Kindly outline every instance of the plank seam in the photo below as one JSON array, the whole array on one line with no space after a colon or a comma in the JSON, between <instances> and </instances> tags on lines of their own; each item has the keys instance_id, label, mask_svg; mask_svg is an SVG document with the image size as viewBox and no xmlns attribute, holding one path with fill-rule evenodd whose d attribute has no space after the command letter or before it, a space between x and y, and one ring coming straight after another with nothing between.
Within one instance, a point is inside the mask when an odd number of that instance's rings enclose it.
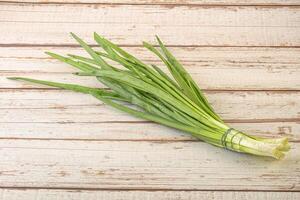
<instances>
[{"instance_id":1,"label":"plank seam","mask_svg":"<svg viewBox=\"0 0 300 200\"><path fill-rule=\"evenodd\" d=\"M218 93L229 92L235 93L233 92L262 92L287 93L296 93L300 92L300 88L298 89L202 89L202 91L207 92L214 92ZM68 90L58 89L60 88L55 88L31 87L23 87L18 88L14 87L6 88L1 88L0 86L0 92L15 91L20 91L24 90L24 91L28 90L37 91L66 91ZM108 90L108 88L107 88L103 88L101 89Z\"/></svg>"},{"instance_id":2,"label":"plank seam","mask_svg":"<svg viewBox=\"0 0 300 200\"><path fill-rule=\"evenodd\" d=\"M300 4L279 4L266 3L246 4L239 4L235 3L231 4L213 3L210 4L206 3L197 3L193 4L185 3L137 3L119 3L121 2L115 3L108 3L104 2L100 3L93 3L73 2L58 2L54 1L40 2L36 2L30 1L26 2L18 1L0 1L0 3L11 4L22 4L47 5L106 5L110 6L113 5L120 6L124 5L145 6L162 6L177 7L181 6L188 7L296 7L300 6Z\"/></svg>"},{"instance_id":3,"label":"plank seam","mask_svg":"<svg viewBox=\"0 0 300 200\"><path fill-rule=\"evenodd\" d=\"M174 189L170 188L166 189L146 188L103 188L99 187L97 188L77 187L40 187L28 186L30 187L22 186L0 186L0 189L16 189L21 190L32 189L59 190L68 190L89 191L147 191L151 192L158 191L171 191L194 192L208 191L215 192L213 191L222 192L300 192L300 189L295 189L291 188L290 190L286 189L280 190L247 190L239 189L241 190L223 189Z\"/></svg>"},{"instance_id":4,"label":"plank seam","mask_svg":"<svg viewBox=\"0 0 300 200\"><path fill-rule=\"evenodd\" d=\"M42 141L80 141L99 142L141 142L158 143L162 144L169 143L192 143L190 142L197 143L205 143L204 141L196 139L92 139L68 138L34 138L10 137L0 137L0 140L23 140ZM300 140L289 140L289 143L296 143L294 144L300 143ZM190 134L186 133L187 136Z\"/></svg>"},{"instance_id":5,"label":"plank seam","mask_svg":"<svg viewBox=\"0 0 300 200\"><path fill-rule=\"evenodd\" d=\"M0 23L18 23L37 24L78 24L76 25L83 24L99 24L99 22L92 22L84 21L86 22L74 21L61 21L57 22L45 21L30 21L12 20L0 20ZM230 28L271 28L297 28L297 30L300 26L296 25L291 26L287 25L285 26L267 25L262 26L260 25L201 25L202 28L212 27ZM178 27L187 27L191 25L189 25L175 25ZM126 23L124 23L116 22L113 24L118 24L122 25ZM126 24L128 24L127 22ZM112 22L111 23L112 25Z\"/></svg>"},{"instance_id":6,"label":"plank seam","mask_svg":"<svg viewBox=\"0 0 300 200\"><path fill-rule=\"evenodd\" d=\"M276 46L260 45L262 46L252 45L247 46L245 45L169 45L167 44L164 46L169 47L189 48L213 47L228 48L235 48L233 47L242 48L300 48L300 46L299 45L289 46ZM62 47L77 48L82 46L75 44L38 44L18 43L14 43L6 44L0 43L0 47L21 47L19 48L26 47ZM117 44L118 46L123 47L143 47L143 45L135 44ZM90 44L91 47L98 47L98 45L94 44ZM157 45L152 45L155 47L160 47Z\"/></svg>"},{"instance_id":7,"label":"plank seam","mask_svg":"<svg viewBox=\"0 0 300 200\"><path fill-rule=\"evenodd\" d=\"M276 118L274 119L245 119L241 120L237 119L228 119L224 120L224 122L229 123L269 123L288 122L293 122L300 123L300 118ZM79 122L33 122L36 123L41 123L48 124L57 123L64 124L83 123L97 124L110 123L134 123L132 124L139 123L152 123L154 122L146 121L100 121L88 122L83 121ZM31 122L19 122L16 121L12 122L0 122L0 124L7 124L20 123L24 124L29 123L33 123Z\"/></svg>"}]
</instances>

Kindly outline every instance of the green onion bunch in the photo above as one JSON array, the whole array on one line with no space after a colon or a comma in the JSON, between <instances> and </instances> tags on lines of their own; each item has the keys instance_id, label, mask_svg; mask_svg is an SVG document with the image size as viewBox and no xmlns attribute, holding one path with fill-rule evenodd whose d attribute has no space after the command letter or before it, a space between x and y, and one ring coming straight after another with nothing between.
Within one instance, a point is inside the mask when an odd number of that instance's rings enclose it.
<instances>
[{"instance_id":1,"label":"green onion bunch","mask_svg":"<svg viewBox=\"0 0 300 200\"><path fill-rule=\"evenodd\" d=\"M101 101L117 109L125 112L137 117L155 122L177 129L184 131L199 139L216 146L225 148L234 151L263 156L269 156L278 159L283 158L285 154L290 148L287 138L279 138L271 139L251 136L230 127L217 115L205 97L203 93L189 74L165 46L160 39L156 37L159 47L159 49L144 41L143 46L160 58L160 59L169 70L171 77L155 65L148 65L98 34L94 32L94 39L100 47L101 51L97 51L92 48L75 34L71 33L73 37L83 47L90 57L85 57L74 55L63 56L49 52L45 52L50 56L68 64L76 68L80 71L74 74L81 76L92 76L110 89L93 88L79 85L53 82L19 77L10 77L10 79L17 80L21 80L74 91L92 95ZM115 67L121 65L122 69Z\"/></svg>"}]
</instances>

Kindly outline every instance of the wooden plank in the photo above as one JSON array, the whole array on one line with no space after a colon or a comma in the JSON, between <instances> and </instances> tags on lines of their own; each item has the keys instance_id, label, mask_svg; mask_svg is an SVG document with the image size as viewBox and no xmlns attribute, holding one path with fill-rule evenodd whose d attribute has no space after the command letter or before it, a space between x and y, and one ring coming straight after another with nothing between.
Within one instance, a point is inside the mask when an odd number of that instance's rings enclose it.
<instances>
[{"instance_id":1,"label":"wooden plank","mask_svg":"<svg viewBox=\"0 0 300 200\"><path fill-rule=\"evenodd\" d=\"M100 189L135 189L168 190L172 189L179 190L236 190L277 191L300 191L300 172L299 168L300 156L300 143L293 143L291 151L283 161L276 161L270 158L256 157L232 152L200 142L146 142L140 141L136 142L104 141L65 141L9 140L0 140L0 155L1 159L0 168L1 173L0 180L0 187L33 187L85 189L89 188Z\"/></svg>"},{"instance_id":2,"label":"wooden plank","mask_svg":"<svg viewBox=\"0 0 300 200\"><path fill-rule=\"evenodd\" d=\"M44 122L43 114L47 113L47 122L61 122L65 121L78 122L97 122L105 120L108 121L135 121L136 117L129 117L126 113L122 114L118 111L102 104L103 103L89 95L57 90L49 91L16 91L8 92L5 90L0 92L1 98L1 109L2 123L7 122L32 122L32 120L36 122ZM209 100L216 111L223 119L248 120L254 119L259 120L270 119L268 120L292 119L299 118L299 106L300 99L299 92L229 92L225 91L221 92L210 91L206 93ZM18 115L14 116L17 111Z\"/></svg>"},{"instance_id":3,"label":"wooden plank","mask_svg":"<svg viewBox=\"0 0 300 200\"><path fill-rule=\"evenodd\" d=\"M131 45L141 44L142 40L153 40L155 34L159 35L168 45L188 45L205 46L209 45L218 46L300 46L299 26L300 8L296 6L294 7L266 7L252 6L248 7L238 6L227 6L222 7L214 6L198 6L191 8L187 6L159 5L148 6L146 5L107 5L99 4L95 5L85 4L2 4L0 11L1 21L1 31L0 40L2 45L43 44L69 45L75 42L67 33L71 31L76 33L88 41L92 41L92 32L96 31L108 37L117 43Z\"/></svg>"},{"instance_id":4,"label":"wooden plank","mask_svg":"<svg viewBox=\"0 0 300 200\"><path fill-rule=\"evenodd\" d=\"M7 0L4 2L34 3L57 3L61 4L62 3L85 4L89 3L106 4L106 3L113 4L148 4L152 5L155 4L188 5L299 5L299 1L297 0L24 0L20 1L12 0Z\"/></svg>"},{"instance_id":5,"label":"wooden plank","mask_svg":"<svg viewBox=\"0 0 300 200\"><path fill-rule=\"evenodd\" d=\"M203 89L208 89L251 90L259 90L263 89L272 90L300 90L300 49L296 48L251 48L229 47L220 48L212 47L173 47L169 48L184 65ZM70 74L76 71L67 65L55 60L51 59L42 52L47 51L57 52L63 54L71 53L81 55L86 55L81 48L67 47L2 47L0 50L0 88L45 88L44 86L28 84L28 83L12 81L5 78L8 76L27 76L41 79L61 81L93 86L102 86L91 77L80 77ZM142 47L126 47L124 48L147 63L155 63L163 67L156 57Z\"/></svg>"},{"instance_id":6,"label":"wooden plank","mask_svg":"<svg viewBox=\"0 0 300 200\"><path fill-rule=\"evenodd\" d=\"M45 91L41 90L0 90L0 117L1 115L0 137L5 138L27 138L78 139L101 140L189 140L193 139L182 132L171 129L135 118L104 105L96 99L87 95L64 91L56 90ZM229 123L234 127L244 131L255 135L268 136L276 136L280 135L289 137L293 140L300 140L299 107L299 92L232 92L225 92L207 91L206 93L209 100L217 112Z\"/></svg>"},{"instance_id":7,"label":"wooden plank","mask_svg":"<svg viewBox=\"0 0 300 200\"><path fill-rule=\"evenodd\" d=\"M131 200L150 199L163 200L178 199L182 200L201 199L211 199L226 200L228 199L237 200L241 199L246 200L280 200L284 199L287 200L294 200L300 198L300 192L255 192L213 191L112 191L107 190L95 191L73 190L60 190L38 189L0 189L0 200L22 200L26 199L45 200L45 199L50 200L81 200L86 199L101 200L105 199L114 200Z\"/></svg>"},{"instance_id":8,"label":"wooden plank","mask_svg":"<svg viewBox=\"0 0 300 200\"><path fill-rule=\"evenodd\" d=\"M52 139L75 140L114 140L151 141L190 141L197 140L190 136L190 135L183 132L168 128L164 126L152 123L142 122L137 123L119 122L112 123L112 122L87 123L82 122L70 123L66 122L62 123L45 123L29 122L27 123L15 122L9 123L0 123L0 138L2 139L6 138L17 139ZM256 122L228 122L231 126L239 130L243 131L252 135L268 137L278 137L280 136L289 137L291 141L300 141L300 127L299 122L266 122L262 123Z\"/></svg>"}]
</instances>

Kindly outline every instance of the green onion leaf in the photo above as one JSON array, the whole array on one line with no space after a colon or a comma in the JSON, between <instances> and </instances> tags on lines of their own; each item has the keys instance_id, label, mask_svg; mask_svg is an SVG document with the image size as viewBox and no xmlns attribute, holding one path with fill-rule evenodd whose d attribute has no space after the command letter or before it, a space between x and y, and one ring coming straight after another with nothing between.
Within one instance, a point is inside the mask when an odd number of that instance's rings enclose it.
<instances>
[{"instance_id":1,"label":"green onion leaf","mask_svg":"<svg viewBox=\"0 0 300 200\"><path fill-rule=\"evenodd\" d=\"M156 55L165 65L172 76L171 77L157 66L152 64L148 65L108 40L94 32L94 39L102 50L100 51L95 51L87 44L75 34L71 33L73 37L92 58L89 58L77 55L68 54L69 58L50 52L45 52L50 56L81 70L74 75L85 76L92 76L109 88L109 90L98 88L94 88L73 84L60 83L21 77L11 77L8 79L30 82L73 91L91 95L108 105L134 116L140 118L162 124L188 133L197 138L215 146L225 148L229 150L256 155L272 157L278 159L282 159L289 150L290 146L287 138L264 138L250 135L232 128L225 124L213 109L201 90L191 76L171 53L158 37L156 37L161 51L145 41L143 46ZM121 69L113 66L116 63L124 68Z\"/></svg>"}]
</instances>

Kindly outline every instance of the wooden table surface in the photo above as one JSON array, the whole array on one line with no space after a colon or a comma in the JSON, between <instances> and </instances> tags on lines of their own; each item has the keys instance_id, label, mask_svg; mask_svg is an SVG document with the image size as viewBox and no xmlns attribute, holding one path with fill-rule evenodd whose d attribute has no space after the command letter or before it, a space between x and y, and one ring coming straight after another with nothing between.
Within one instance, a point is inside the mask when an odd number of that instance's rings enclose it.
<instances>
[{"instance_id":1,"label":"wooden table surface","mask_svg":"<svg viewBox=\"0 0 300 200\"><path fill-rule=\"evenodd\" d=\"M193 199L252 199L300 199L300 0L294 0L142 0L31 0L25 1L7 0L0 2L0 200L60 200L107 199L111 200L170 199L184 200ZM154 42L154 34L159 35L197 81L218 113L232 126L252 134L270 137L281 136L290 136L292 149L283 161L277 161L272 159L239 154L211 146L181 132L132 117L106 106L90 96L5 79L9 76L22 76L102 87L94 79L71 75L75 70L45 55L44 51L85 54L69 35L71 30L93 45L92 32L97 31L147 62L162 65L154 56L141 47L141 40Z\"/></svg>"}]
</instances>

